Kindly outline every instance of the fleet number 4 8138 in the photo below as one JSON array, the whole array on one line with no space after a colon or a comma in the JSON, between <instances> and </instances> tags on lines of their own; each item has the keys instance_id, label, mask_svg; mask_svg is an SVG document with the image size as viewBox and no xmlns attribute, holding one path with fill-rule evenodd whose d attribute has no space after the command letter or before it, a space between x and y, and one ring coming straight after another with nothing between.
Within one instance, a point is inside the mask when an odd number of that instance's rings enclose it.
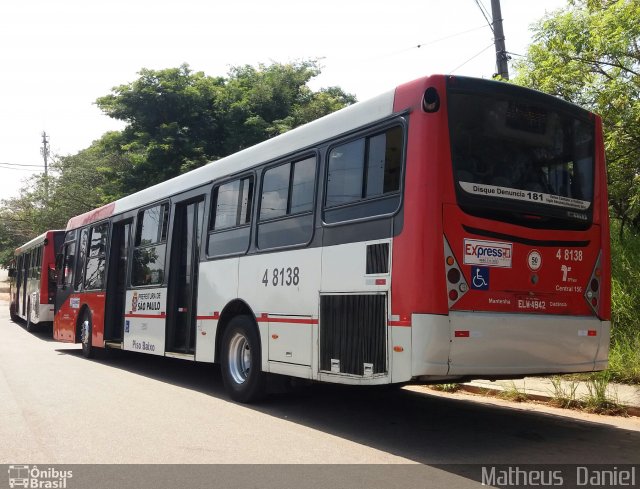
<instances>
[{"instance_id":1,"label":"fleet number 4 8138","mask_svg":"<svg viewBox=\"0 0 640 489\"><path fill-rule=\"evenodd\" d=\"M273 286L298 286L300 279L300 271L298 267L290 267L284 268L276 268L272 269L271 274L269 269L265 269L262 280L265 287L271 284Z\"/></svg>"},{"instance_id":2,"label":"fleet number 4 8138","mask_svg":"<svg viewBox=\"0 0 640 489\"><path fill-rule=\"evenodd\" d=\"M559 260L570 261L578 262L583 260L583 250L567 249L558 249L555 257Z\"/></svg>"}]
</instances>

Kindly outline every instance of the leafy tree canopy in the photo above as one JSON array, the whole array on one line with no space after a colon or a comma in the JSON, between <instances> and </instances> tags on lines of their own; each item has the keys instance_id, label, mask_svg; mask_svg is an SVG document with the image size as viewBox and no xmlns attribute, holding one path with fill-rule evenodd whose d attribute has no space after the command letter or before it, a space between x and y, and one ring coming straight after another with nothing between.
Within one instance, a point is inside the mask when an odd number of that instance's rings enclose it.
<instances>
[{"instance_id":1,"label":"leafy tree canopy","mask_svg":"<svg viewBox=\"0 0 640 489\"><path fill-rule=\"evenodd\" d=\"M608 165L610 204L613 215L621 219L623 231L626 224L640 230L640 16L640 0L571 0L566 8L549 14L534 26L534 39L525 59L516 65L517 74L516 83L539 89L583 106L600 114L603 118Z\"/></svg>"},{"instance_id":2,"label":"leafy tree canopy","mask_svg":"<svg viewBox=\"0 0 640 489\"><path fill-rule=\"evenodd\" d=\"M336 87L313 92L306 83L321 72L316 62L312 60L293 63L233 67L227 77L210 77L201 72L192 72L187 65L159 71L143 69L137 81L114 88L111 94L98 99L96 103L107 115L126 122L127 126L114 143L119 153L130 160L129 173L114 176L123 194L139 190L255 144L355 102L355 98Z\"/></svg>"}]
</instances>

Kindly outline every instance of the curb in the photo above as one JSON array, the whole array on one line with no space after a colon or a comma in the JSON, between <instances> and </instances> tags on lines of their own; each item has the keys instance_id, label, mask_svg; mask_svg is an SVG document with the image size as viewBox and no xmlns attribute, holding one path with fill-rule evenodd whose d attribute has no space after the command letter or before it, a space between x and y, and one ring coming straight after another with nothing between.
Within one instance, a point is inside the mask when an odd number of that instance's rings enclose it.
<instances>
[{"instance_id":1,"label":"curb","mask_svg":"<svg viewBox=\"0 0 640 489\"><path fill-rule=\"evenodd\" d=\"M501 394L505 390L497 386L495 387L489 387L467 384L460 384L459 391L462 391L474 394L491 397L499 397L500 392ZM528 393L526 389L522 392L527 398L529 400L537 401L545 403L550 403L554 397L545 395ZM619 405L625 410L626 415L640 417L640 407L621 404ZM562 409L572 409L570 408L559 408Z\"/></svg>"}]
</instances>

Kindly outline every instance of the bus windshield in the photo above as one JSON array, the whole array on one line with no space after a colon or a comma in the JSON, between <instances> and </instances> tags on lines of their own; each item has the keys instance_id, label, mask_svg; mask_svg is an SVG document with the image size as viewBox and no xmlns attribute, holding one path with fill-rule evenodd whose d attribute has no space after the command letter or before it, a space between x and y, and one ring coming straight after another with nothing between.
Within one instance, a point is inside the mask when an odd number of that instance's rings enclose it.
<instances>
[{"instance_id":1,"label":"bus windshield","mask_svg":"<svg viewBox=\"0 0 640 489\"><path fill-rule=\"evenodd\" d=\"M449 92L449 120L452 160L459 205L468 213L501 220L518 222L535 227L563 227L582 228L591 222L594 181L594 123L587 118L566 113L551 103L496 94L457 92Z\"/></svg>"}]
</instances>

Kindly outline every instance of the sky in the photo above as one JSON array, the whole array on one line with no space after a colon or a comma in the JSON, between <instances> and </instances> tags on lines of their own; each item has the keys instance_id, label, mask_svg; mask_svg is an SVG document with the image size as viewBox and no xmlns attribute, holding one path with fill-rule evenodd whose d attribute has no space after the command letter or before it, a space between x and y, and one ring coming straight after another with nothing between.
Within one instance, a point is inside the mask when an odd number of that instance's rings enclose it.
<instances>
[{"instance_id":1,"label":"sky","mask_svg":"<svg viewBox=\"0 0 640 489\"><path fill-rule=\"evenodd\" d=\"M188 63L192 69L213 76L225 76L231 66L319 58L323 67L322 74L309 84L314 89L336 85L364 100L410 80L430 74L445 73L489 78L496 72L492 33L476 1L490 9L490 0L330 0L314 1L292 0L152 0L22 0L0 4L0 199L17 196L25 178L42 168L15 165L43 165L40 152L43 130L48 133L51 155L67 156L87 147L106 131L124 128L123 123L104 116L94 103L98 97L109 94L113 87L134 81L142 68L165 69ZM522 55L531 41L530 26L547 13L566 6L567 0L501 0L507 51Z\"/></svg>"}]
</instances>

